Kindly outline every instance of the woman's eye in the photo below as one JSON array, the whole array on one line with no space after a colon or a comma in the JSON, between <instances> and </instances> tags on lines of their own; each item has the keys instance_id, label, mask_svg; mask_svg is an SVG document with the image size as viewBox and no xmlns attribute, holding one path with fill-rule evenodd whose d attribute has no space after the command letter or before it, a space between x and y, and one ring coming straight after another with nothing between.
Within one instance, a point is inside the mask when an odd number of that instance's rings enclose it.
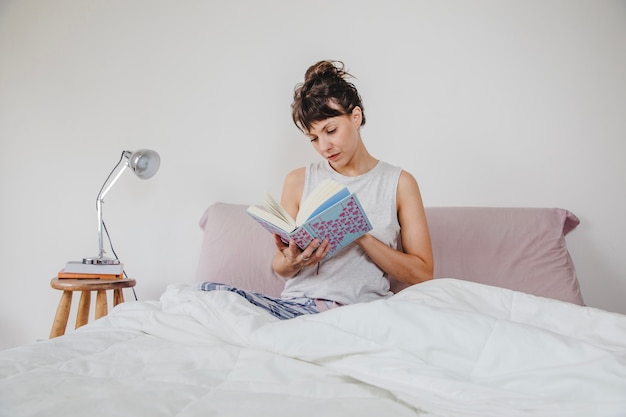
<instances>
[{"instance_id":1,"label":"woman's eye","mask_svg":"<svg viewBox=\"0 0 626 417\"><path fill-rule=\"evenodd\" d=\"M316 141L317 140L316 136L315 138L310 138L310 141L311 143Z\"/></svg>"},{"instance_id":2,"label":"woman's eye","mask_svg":"<svg viewBox=\"0 0 626 417\"><path fill-rule=\"evenodd\" d=\"M332 134L336 132L336 128L332 128L334 129L329 129L327 132L327 134L331 135Z\"/></svg>"}]
</instances>

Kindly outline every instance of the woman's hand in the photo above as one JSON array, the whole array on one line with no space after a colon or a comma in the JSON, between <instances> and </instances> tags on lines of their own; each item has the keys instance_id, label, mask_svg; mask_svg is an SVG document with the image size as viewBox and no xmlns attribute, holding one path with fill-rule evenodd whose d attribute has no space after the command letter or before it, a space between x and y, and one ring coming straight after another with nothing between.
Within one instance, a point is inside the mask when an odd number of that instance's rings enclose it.
<instances>
[{"instance_id":1,"label":"woman's hand","mask_svg":"<svg viewBox=\"0 0 626 417\"><path fill-rule=\"evenodd\" d=\"M300 250L294 240L291 240L288 245L283 242L279 235L275 234L274 239L278 252L274 259L273 266L275 271L280 275L288 278L292 277L304 268L314 266L326 256L330 249L330 245L327 238L322 241L318 238L314 239L304 250Z\"/></svg>"}]
</instances>

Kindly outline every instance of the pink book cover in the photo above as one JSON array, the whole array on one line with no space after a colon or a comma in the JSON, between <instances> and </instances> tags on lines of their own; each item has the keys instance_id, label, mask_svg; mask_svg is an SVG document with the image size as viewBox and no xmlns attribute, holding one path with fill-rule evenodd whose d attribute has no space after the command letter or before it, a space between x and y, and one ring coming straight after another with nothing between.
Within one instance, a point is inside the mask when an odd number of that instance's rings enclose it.
<instances>
[{"instance_id":1,"label":"pink book cover","mask_svg":"<svg viewBox=\"0 0 626 417\"><path fill-rule=\"evenodd\" d=\"M356 195L353 194L316 216L308 220L304 226L308 227L312 231L314 235L323 239L329 239L331 249L326 258L330 257L343 248L372 229L372 227Z\"/></svg>"}]
</instances>

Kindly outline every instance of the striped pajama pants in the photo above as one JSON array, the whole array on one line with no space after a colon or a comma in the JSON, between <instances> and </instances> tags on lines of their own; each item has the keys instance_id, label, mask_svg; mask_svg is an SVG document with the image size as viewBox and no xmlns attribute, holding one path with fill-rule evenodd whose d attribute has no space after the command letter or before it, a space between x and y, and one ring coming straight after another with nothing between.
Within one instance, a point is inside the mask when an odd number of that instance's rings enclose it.
<instances>
[{"instance_id":1,"label":"striped pajama pants","mask_svg":"<svg viewBox=\"0 0 626 417\"><path fill-rule=\"evenodd\" d=\"M336 307L341 306L341 304L327 300L302 297L296 298L277 298L258 293L240 289L229 285L211 282L205 282L199 285L199 290L206 291L228 291L233 292L241 296L254 305L264 309L274 316L282 320L289 319L306 314L314 314Z\"/></svg>"}]
</instances>

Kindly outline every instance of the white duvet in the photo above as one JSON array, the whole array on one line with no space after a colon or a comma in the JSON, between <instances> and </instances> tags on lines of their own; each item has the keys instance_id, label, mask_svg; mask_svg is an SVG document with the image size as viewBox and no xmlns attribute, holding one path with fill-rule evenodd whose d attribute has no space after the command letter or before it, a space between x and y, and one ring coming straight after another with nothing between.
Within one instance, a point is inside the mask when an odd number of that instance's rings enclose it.
<instances>
[{"instance_id":1,"label":"white duvet","mask_svg":"<svg viewBox=\"0 0 626 417\"><path fill-rule=\"evenodd\" d=\"M105 317L63 337L0 352L0 416L146 416L382 416L484 416L504 417L527 416L626 416L626 316L465 281L440 279L410 287L387 300L343 307L319 314L281 322L231 292L201 292L183 285L170 286L158 302L129 302L119 305Z\"/></svg>"}]
</instances>

